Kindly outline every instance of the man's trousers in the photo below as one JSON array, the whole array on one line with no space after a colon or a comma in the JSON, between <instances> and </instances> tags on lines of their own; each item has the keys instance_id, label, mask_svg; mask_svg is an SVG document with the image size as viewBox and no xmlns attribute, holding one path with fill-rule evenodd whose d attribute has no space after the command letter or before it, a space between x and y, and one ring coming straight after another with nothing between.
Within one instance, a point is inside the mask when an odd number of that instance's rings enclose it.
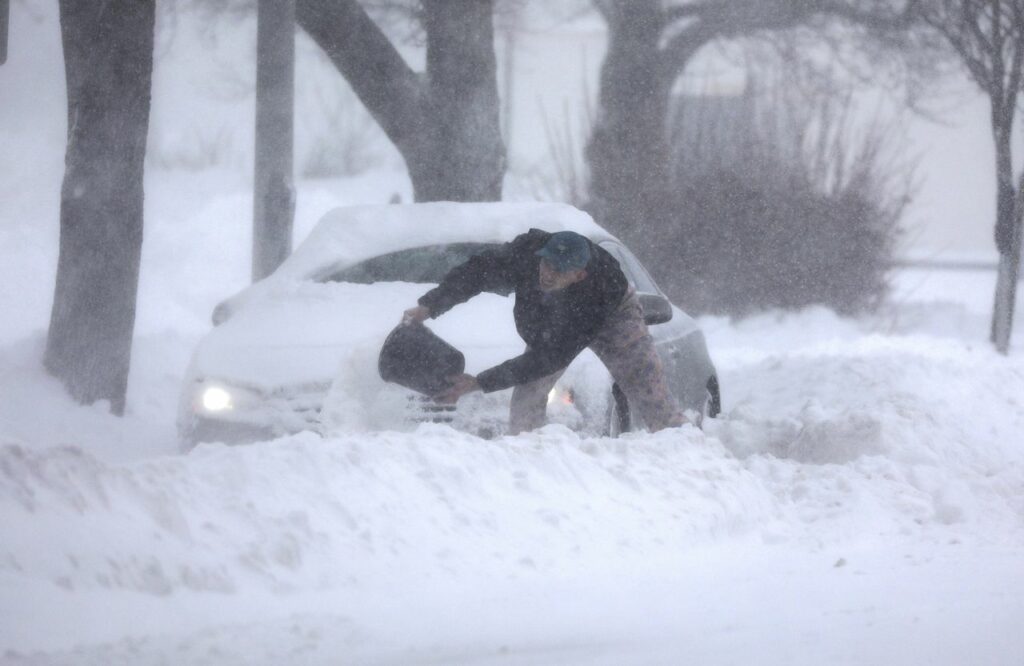
<instances>
[{"instance_id":1,"label":"man's trousers","mask_svg":"<svg viewBox=\"0 0 1024 666\"><path fill-rule=\"evenodd\" d=\"M632 409L637 411L650 431L681 425L686 421L679 404L667 385L663 366L645 322L639 300L631 287L616 311L612 313L589 347L606 366L614 380L626 396ZM515 434L541 427L546 421L546 410L549 393L565 369L556 372L529 383L515 387L512 394L510 414L510 433Z\"/></svg>"}]
</instances>

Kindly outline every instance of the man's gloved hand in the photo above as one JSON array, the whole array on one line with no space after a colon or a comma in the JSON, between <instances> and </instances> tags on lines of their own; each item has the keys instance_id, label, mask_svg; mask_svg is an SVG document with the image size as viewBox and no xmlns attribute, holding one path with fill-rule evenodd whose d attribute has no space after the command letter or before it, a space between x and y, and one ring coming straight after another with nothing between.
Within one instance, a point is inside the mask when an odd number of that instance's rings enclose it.
<instances>
[{"instance_id":1,"label":"man's gloved hand","mask_svg":"<svg viewBox=\"0 0 1024 666\"><path fill-rule=\"evenodd\" d=\"M408 324L421 323L431 315L430 310L426 306L418 305L405 311L403 315L401 323L404 324Z\"/></svg>"},{"instance_id":2,"label":"man's gloved hand","mask_svg":"<svg viewBox=\"0 0 1024 666\"><path fill-rule=\"evenodd\" d=\"M452 375L448 379L452 384L449 388L442 392L433 396L434 401L444 404L455 404L461 396L481 389L475 377L468 374Z\"/></svg>"}]
</instances>

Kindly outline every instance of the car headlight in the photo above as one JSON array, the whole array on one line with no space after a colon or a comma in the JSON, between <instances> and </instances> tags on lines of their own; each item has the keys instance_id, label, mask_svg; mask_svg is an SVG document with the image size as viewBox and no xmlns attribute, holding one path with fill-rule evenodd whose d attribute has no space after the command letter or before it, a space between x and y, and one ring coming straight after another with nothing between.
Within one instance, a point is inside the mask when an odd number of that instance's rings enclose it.
<instances>
[{"instance_id":1,"label":"car headlight","mask_svg":"<svg viewBox=\"0 0 1024 666\"><path fill-rule=\"evenodd\" d=\"M200 401L202 406L206 411L213 412L222 412L234 408L232 396L226 389L218 386L210 386L205 388L202 392Z\"/></svg>"},{"instance_id":2,"label":"car headlight","mask_svg":"<svg viewBox=\"0 0 1024 666\"><path fill-rule=\"evenodd\" d=\"M214 380L199 381L193 394L193 410L198 413L213 415L225 415L231 413L246 412L261 403L260 396L254 391Z\"/></svg>"}]
</instances>

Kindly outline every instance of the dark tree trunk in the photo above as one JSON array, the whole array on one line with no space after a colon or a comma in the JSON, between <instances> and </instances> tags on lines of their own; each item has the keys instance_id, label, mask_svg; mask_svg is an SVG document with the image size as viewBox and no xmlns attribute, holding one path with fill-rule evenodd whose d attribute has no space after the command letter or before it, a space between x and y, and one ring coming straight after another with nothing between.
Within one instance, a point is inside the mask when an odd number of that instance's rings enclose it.
<instances>
[{"instance_id":1,"label":"dark tree trunk","mask_svg":"<svg viewBox=\"0 0 1024 666\"><path fill-rule=\"evenodd\" d=\"M658 48L664 23L659 2L655 0L641 0L618 5L606 15L609 25L609 45L601 70L598 117L587 147L592 211L602 224L643 253L641 227L655 222L668 187L669 162L666 125L672 76L667 74Z\"/></svg>"},{"instance_id":2,"label":"dark tree trunk","mask_svg":"<svg viewBox=\"0 0 1024 666\"><path fill-rule=\"evenodd\" d=\"M295 21L294 0L260 0L258 5L257 54L257 79L255 125L254 204L252 278L254 282L270 275L291 252L295 196L293 182L293 137Z\"/></svg>"},{"instance_id":3,"label":"dark tree trunk","mask_svg":"<svg viewBox=\"0 0 1024 666\"><path fill-rule=\"evenodd\" d=\"M1013 113L1003 114L993 109L993 127L996 151L997 196L997 217L995 229L995 240L1000 256L997 278L990 338L997 350L1005 355L1008 351L1014 315L1021 247L1021 202L1014 187L1011 143L1013 122Z\"/></svg>"},{"instance_id":4,"label":"dark tree trunk","mask_svg":"<svg viewBox=\"0 0 1024 666\"><path fill-rule=\"evenodd\" d=\"M60 0L60 17L68 93L68 141L62 194L60 248L54 300L44 361L46 368L64 383L72 397L83 404L109 399L112 412L123 415L134 323L143 225L143 168L150 106L155 4L152 0L111 0L102 3Z\"/></svg>"},{"instance_id":5,"label":"dark tree trunk","mask_svg":"<svg viewBox=\"0 0 1024 666\"><path fill-rule=\"evenodd\" d=\"M1020 217L1011 232L1011 251L1005 254L1001 254L998 269L992 327L992 340L998 352L1006 355L1009 350L1014 317L1016 296L1020 277L1020 263L1022 243L1022 229Z\"/></svg>"},{"instance_id":6,"label":"dark tree trunk","mask_svg":"<svg viewBox=\"0 0 1024 666\"><path fill-rule=\"evenodd\" d=\"M296 21L318 45L350 85L364 105L403 156L414 149L420 135L419 126L423 121L420 111L425 93L425 86L418 75L410 68L380 29L355 0L296 0Z\"/></svg>"},{"instance_id":7,"label":"dark tree trunk","mask_svg":"<svg viewBox=\"0 0 1024 666\"><path fill-rule=\"evenodd\" d=\"M1001 255L1010 252L1011 230L1013 226L1015 190L1013 175L1012 152L1012 130L1013 118L996 118L994 113L993 122L993 130L995 145L995 160L997 183L997 218L994 232L996 246Z\"/></svg>"},{"instance_id":8,"label":"dark tree trunk","mask_svg":"<svg viewBox=\"0 0 1024 666\"><path fill-rule=\"evenodd\" d=\"M416 200L492 201L500 199L505 163L498 108L496 64L493 45L493 0L467 0L457 3L446 0L425 0L422 7L427 37L427 72L425 78L413 71L356 0L297 0L296 20L326 53L403 156L408 168Z\"/></svg>"},{"instance_id":9,"label":"dark tree trunk","mask_svg":"<svg viewBox=\"0 0 1024 666\"><path fill-rule=\"evenodd\" d=\"M5 64L7 57L8 40L9 28L9 19L10 5L9 0L0 0L0 65Z\"/></svg>"},{"instance_id":10,"label":"dark tree trunk","mask_svg":"<svg viewBox=\"0 0 1024 666\"><path fill-rule=\"evenodd\" d=\"M407 158L417 201L500 201L505 167L505 153L500 131L500 117L493 26L493 0L482 0L454 3L449 0L423 0L424 22L427 35L427 76L429 86L426 100L424 138L420 148Z\"/></svg>"}]
</instances>

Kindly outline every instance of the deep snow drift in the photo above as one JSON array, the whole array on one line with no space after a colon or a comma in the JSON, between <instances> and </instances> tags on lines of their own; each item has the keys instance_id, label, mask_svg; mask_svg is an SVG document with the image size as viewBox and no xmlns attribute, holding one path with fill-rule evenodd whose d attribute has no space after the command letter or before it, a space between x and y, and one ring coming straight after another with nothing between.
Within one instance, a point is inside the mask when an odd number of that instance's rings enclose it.
<instances>
[{"instance_id":1,"label":"deep snow drift","mask_svg":"<svg viewBox=\"0 0 1024 666\"><path fill-rule=\"evenodd\" d=\"M1000 358L984 343L990 275L901 272L891 304L875 316L850 321L818 308L795 314L770 313L738 322L708 316L700 319L724 384L725 414L706 428L586 440L557 425L519 437L486 441L439 426L423 426L413 433L304 434L244 447L206 445L177 456L172 412L185 364L215 302L245 283L245 252L231 249L243 232L248 203L228 179L167 211L198 178L150 180L150 220L128 414L123 420L70 402L39 368L45 307L5 323L0 351L0 645L5 663L679 663L1020 663L1024 569L1024 363L1019 353ZM33 265L37 275L53 271L42 230L6 218L2 233L21 235L35 251L3 266ZM299 198L328 208L351 197L343 183L305 183ZM211 232L211 217L219 218L220 261L208 260L209 244L185 242ZM47 302L48 280L24 281L25 299ZM318 212L303 212L298 225L306 231ZM157 251L173 241L175 257Z\"/></svg>"}]
</instances>

